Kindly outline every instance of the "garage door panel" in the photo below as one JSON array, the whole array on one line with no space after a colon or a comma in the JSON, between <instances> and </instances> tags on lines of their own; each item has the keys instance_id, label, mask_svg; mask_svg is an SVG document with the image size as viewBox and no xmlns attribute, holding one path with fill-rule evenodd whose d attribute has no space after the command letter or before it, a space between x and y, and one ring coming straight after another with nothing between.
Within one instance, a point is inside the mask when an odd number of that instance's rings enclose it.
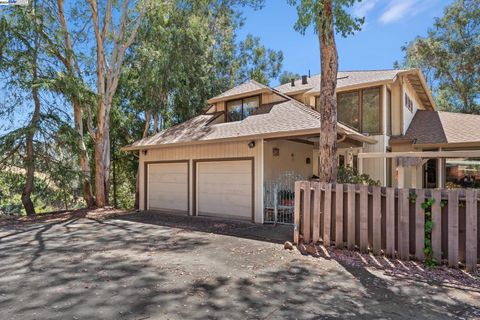
<instances>
[{"instance_id":1,"label":"garage door panel","mask_svg":"<svg viewBox=\"0 0 480 320\"><path fill-rule=\"evenodd\" d=\"M201 215L211 215L245 219L251 219L252 215L252 197L253 191L252 160L233 160L231 161L199 162L197 165L197 190L198 212Z\"/></svg>"},{"instance_id":2,"label":"garage door panel","mask_svg":"<svg viewBox=\"0 0 480 320\"><path fill-rule=\"evenodd\" d=\"M174 211L187 212L188 210L188 163L162 163L160 164L150 164L148 167L148 208L176 212Z\"/></svg>"}]
</instances>

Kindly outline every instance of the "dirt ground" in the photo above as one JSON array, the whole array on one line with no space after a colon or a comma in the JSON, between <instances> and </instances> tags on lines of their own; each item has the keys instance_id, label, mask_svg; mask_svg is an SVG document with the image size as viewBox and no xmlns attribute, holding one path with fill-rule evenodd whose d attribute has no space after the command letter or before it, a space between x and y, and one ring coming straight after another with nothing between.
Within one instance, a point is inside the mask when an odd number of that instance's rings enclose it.
<instances>
[{"instance_id":1,"label":"dirt ground","mask_svg":"<svg viewBox=\"0 0 480 320\"><path fill-rule=\"evenodd\" d=\"M94 212L63 213L33 221L0 221L0 319L253 319L341 319L346 318L369 319L480 319L480 278L459 271L427 270L412 262L404 263L339 251L322 252L319 257L304 256L296 250L286 251L280 242L292 232L286 227L259 226L248 223L225 222L217 219L181 217L150 212L142 213L129 213L99 210Z\"/></svg>"}]
</instances>

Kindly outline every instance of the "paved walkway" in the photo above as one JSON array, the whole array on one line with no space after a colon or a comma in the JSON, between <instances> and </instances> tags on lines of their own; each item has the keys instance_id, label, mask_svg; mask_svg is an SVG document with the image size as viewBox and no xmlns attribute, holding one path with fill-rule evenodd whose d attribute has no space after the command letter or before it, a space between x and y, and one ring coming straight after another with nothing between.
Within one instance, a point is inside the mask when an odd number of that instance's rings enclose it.
<instances>
[{"instance_id":1,"label":"paved walkway","mask_svg":"<svg viewBox=\"0 0 480 320\"><path fill-rule=\"evenodd\" d=\"M335 261L302 256L296 251L286 251L281 244L250 239L251 235L232 236L234 229L241 233L242 227L212 220L194 221L190 218L180 225L183 229L169 226L177 217L160 217L153 213L135 214L103 221L83 218L60 222L28 224L17 230L0 227L0 319L7 319L275 319L360 318L471 319L480 316L480 289L463 288L406 280L392 279L379 271L339 264Z\"/></svg>"}]
</instances>

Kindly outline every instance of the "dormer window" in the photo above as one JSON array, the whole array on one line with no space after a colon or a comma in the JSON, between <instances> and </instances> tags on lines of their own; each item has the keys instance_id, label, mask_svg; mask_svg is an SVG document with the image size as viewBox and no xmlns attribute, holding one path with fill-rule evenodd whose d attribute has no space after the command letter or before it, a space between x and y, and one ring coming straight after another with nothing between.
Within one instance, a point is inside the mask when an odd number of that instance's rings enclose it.
<instances>
[{"instance_id":1,"label":"dormer window","mask_svg":"<svg viewBox=\"0 0 480 320\"><path fill-rule=\"evenodd\" d=\"M236 100L228 101L226 104L226 116L228 122L240 121L244 119L253 114L256 109L260 106L260 96L250 97Z\"/></svg>"}]
</instances>

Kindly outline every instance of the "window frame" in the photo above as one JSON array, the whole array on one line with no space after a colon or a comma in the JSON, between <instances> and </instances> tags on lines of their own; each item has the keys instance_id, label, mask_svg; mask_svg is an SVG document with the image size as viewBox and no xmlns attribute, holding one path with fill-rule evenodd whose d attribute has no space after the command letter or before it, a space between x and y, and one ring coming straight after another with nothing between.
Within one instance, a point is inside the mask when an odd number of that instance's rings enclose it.
<instances>
[{"instance_id":1,"label":"window frame","mask_svg":"<svg viewBox=\"0 0 480 320\"><path fill-rule=\"evenodd\" d=\"M235 122L242 121L247 118L245 117L244 116L244 100L250 99L256 97L258 97L258 108L261 107L262 103L262 95L260 94L256 94L258 95L255 95L243 97L227 100L224 102L225 106L225 122ZM240 120L230 121L228 115L228 103L234 101L241 101L241 111L242 119Z\"/></svg>"},{"instance_id":2,"label":"window frame","mask_svg":"<svg viewBox=\"0 0 480 320\"><path fill-rule=\"evenodd\" d=\"M383 107L382 109L383 101L383 86L382 85L378 86L366 87L362 88L349 90L337 92L337 103L339 94L345 94L355 92L357 92L359 96L358 109L359 124L359 128L353 127L345 123L341 122L342 124L347 126L352 129L357 130L361 133L363 133L364 126L363 121L363 91L365 90L378 89L379 93L379 102L378 109L379 119L378 132L372 132L367 134L372 135L381 135L384 133L383 122ZM338 102L337 104L337 110L338 108ZM338 110L337 113L338 115Z\"/></svg>"}]
</instances>

